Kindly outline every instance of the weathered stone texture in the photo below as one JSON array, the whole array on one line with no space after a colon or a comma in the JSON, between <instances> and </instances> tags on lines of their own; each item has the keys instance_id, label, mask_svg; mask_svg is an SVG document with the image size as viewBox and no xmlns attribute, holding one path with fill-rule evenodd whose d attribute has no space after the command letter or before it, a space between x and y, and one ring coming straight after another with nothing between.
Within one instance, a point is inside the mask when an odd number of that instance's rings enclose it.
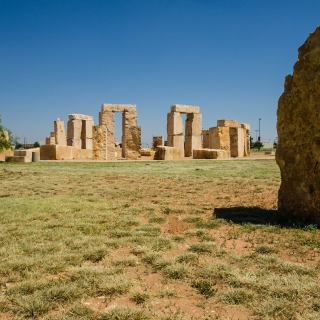
<instances>
[{"instance_id":1,"label":"weathered stone texture","mask_svg":"<svg viewBox=\"0 0 320 320\"><path fill-rule=\"evenodd\" d=\"M217 123L217 127L226 127L241 128L241 124L238 121L234 120L218 120Z\"/></svg>"},{"instance_id":2,"label":"weathered stone texture","mask_svg":"<svg viewBox=\"0 0 320 320\"><path fill-rule=\"evenodd\" d=\"M245 141L244 152L244 156L249 156L250 154L250 126L251 125L247 124L242 123L241 126L245 131Z\"/></svg>"},{"instance_id":3,"label":"weathered stone texture","mask_svg":"<svg viewBox=\"0 0 320 320\"><path fill-rule=\"evenodd\" d=\"M154 136L153 139L153 150L155 150L155 152L158 147L159 146L164 146L164 137L162 136Z\"/></svg>"},{"instance_id":4,"label":"weathered stone texture","mask_svg":"<svg viewBox=\"0 0 320 320\"><path fill-rule=\"evenodd\" d=\"M173 147L163 146L159 146L154 156L154 159L157 160L180 160L181 158L181 150L177 148Z\"/></svg>"},{"instance_id":5,"label":"weathered stone texture","mask_svg":"<svg viewBox=\"0 0 320 320\"><path fill-rule=\"evenodd\" d=\"M67 139L67 145L73 147L80 149L82 149L82 139Z\"/></svg>"},{"instance_id":6,"label":"weathered stone texture","mask_svg":"<svg viewBox=\"0 0 320 320\"><path fill-rule=\"evenodd\" d=\"M192 113L195 114L199 114L200 110L200 108L195 106L185 105L176 104L176 105L171 106L171 112L178 112L184 114L188 114Z\"/></svg>"},{"instance_id":7,"label":"weathered stone texture","mask_svg":"<svg viewBox=\"0 0 320 320\"><path fill-rule=\"evenodd\" d=\"M172 136L168 136L167 139L167 146L170 147L176 148L180 150L180 156L183 157L184 157L185 153L184 144L184 136L182 135L176 135Z\"/></svg>"},{"instance_id":8,"label":"weathered stone texture","mask_svg":"<svg viewBox=\"0 0 320 320\"><path fill-rule=\"evenodd\" d=\"M210 149L220 149L230 151L230 128L228 127L213 127L209 129L209 135Z\"/></svg>"},{"instance_id":9,"label":"weathered stone texture","mask_svg":"<svg viewBox=\"0 0 320 320\"><path fill-rule=\"evenodd\" d=\"M203 140L202 143L203 141L202 147L205 148L210 148L209 132L209 130L202 130L201 136L202 134L203 138Z\"/></svg>"},{"instance_id":10,"label":"weathered stone texture","mask_svg":"<svg viewBox=\"0 0 320 320\"><path fill-rule=\"evenodd\" d=\"M92 150L79 149L79 148L69 146L53 145L44 145L40 147L40 160L67 160L88 159L92 159Z\"/></svg>"},{"instance_id":11,"label":"weathered stone texture","mask_svg":"<svg viewBox=\"0 0 320 320\"><path fill-rule=\"evenodd\" d=\"M12 148L8 149L3 149L0 153L0 161L4 161L7 156L13 156L14 154L14 149Z\"/></svg>"},{"instance_id":12,"label":"weathered stone texture","mask_svg":"<svg viewBox=\"0 0 320 320\"><path fill-rule=\"evenodd\" d=\"M128 128L126 128L125 139L126 145L125 158L128 160L134 160L141 159L141 127L136 126L132 126Z\"/></svg>"},{"instance_id":13,"label":"weathered stone texture","mask_svg":"<svg viewBox=\"0 0 320 320\"><path fill-rule=\"evenodd\" d=\"M91 116L84 115L80 114L69 114L69 120L84 120L93 121L93 117Z\"/></svg>"},{"instance_id":14,"label":"weathered stone texture","mask_svg":"<svg viewBox=\"0 0 320 320\"><path fill-rule=\"evenodd\" d=\"M55 143L55 137L46 137L46 145L54 145Z\"/></svg>"},{"instance_id":15,"label":"weathered stone texture","mask_svg":"<svg viewBox=\"0 0 320 320\"><path fill-rule=\"evenodd\" d=\"M214 149L194 149L193 152L193 158L196 159L226 159L230 158L230 151Z\"/></svg>"},{"instance_id":16,"label":"weathered stone texture","mask_svg":"<svg viewBox=\"0 0 320 320\"><path fill-rule=\"evenodd\" d=\"M177 135L182 135L184 134L184 130L183 123L181 116L179 112L171 112L173 113L168 113L167 118L167 134L168 136Z\"/></svg>"},{"instance_id":17,"label":"weathered stone texture","mask_svg":"<svg viewBox=\"0 0 320 320\"><path fill-rule=\"evenodd\" d=\"M107 160L107 130L105 126L93 126L93 132L92 136L93 136L92 140L93 148L93 160Z\"/></svg>"},{"instance_id":18,"label":"weathered stone texture","mask_svg":"<svg viewBox=\"0 0 320 320\"><path fill-rule=\"evenodd\" d=\"M246 132L245 134L245 129L236 127L230 127L230 152L232 157L243 157L244 155L245 142L245 138Z\"/></svg>"},{"instance_id":19,"label":"weathered stone texture","mask_svg":"<svg viewBox=\"0 0 320 320\"><path fill-rule=\"evenodd\" d=\"M78 119L76 120L69 120L67 124L67 138L70 139L81 139L82 124L82 120Z\"/></svg>"},{"instance_id":20,"label":"weathered stone texture","mask_svg":"<svg viewBox=\"0 0 320 320\"><path fill-rule=\"evenodd\" d=\"M202 146L201 134L200 136L185 135L185 156L188 157L192 156L193 154L193 149L200 149Z\"/></svg>"},{"instance_id":21,"label":"weathered stone texture","mask_svg":"<svg viewBox=\"0 0 320 320\"><path fill-rule=\"evenodd\" d=\"M185 133L186 136L196 136L201 137L202 129L202 115L200 114L187 114L187 118L185 124L186 128Z\"/></svg>"},{"instance_id":22,"label":"weathered stone texture","mask_svg":"<svg viewBox=\"0 0 320 320\"><path fill-rule=\"evenodd\" d=\"M6 162L23 162L23 163L27 162L31 162L32 160L30 156L6 156L5 159Z\"/></svg>"},{"instance_id":23,"label":"weathered stone texture","mask_svg":"<svg viewBox=\"0 0 320 320\"><path fill-rule=\"evenodd\" d=\"M289 75L285 77L284 91L279 100L277 113L278 119L277 123L278 139L278 145L276 155L276 159L281 171L281 184L279 192L278 205L279 209L289 213L300 217L313 219L316 223L320 224L320 127L319 125L320 109L320 25L308 38L305 42L299 49L298 61L294 64L293 75Z\"/></svg>"},{"instance_id":24,"label":"weathered stone texture","mask_svg":"<svg viewBox=\"0 0 320 320\"><path fill-rule=\"evenodd\" d=\"M102 104L101 107L102 112L108 111L111 112L136 112L136 105L124 104Z\"/></svg>"},{"instance_id":25,"label":"weathered stone texture","mask_svg":"<svg viewBox=\"0 0 320 320\"><path fill-rule=\"evenodd\" d=\"M54 120L54 126L55 140L55 144L60 145L67 145L67 142L65 128L64 121L58 118L55 122Z\"/></svg>"}]
</instances>

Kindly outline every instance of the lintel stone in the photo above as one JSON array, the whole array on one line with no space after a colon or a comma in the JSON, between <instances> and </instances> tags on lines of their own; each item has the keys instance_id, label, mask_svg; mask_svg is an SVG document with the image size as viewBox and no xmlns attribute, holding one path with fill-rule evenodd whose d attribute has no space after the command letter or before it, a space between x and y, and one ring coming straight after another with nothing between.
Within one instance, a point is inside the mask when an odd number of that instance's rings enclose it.
<instances>
[{"instance_id":1,"label":"lintel stone","mask_svg":"<svg viewBox=\"0 0 320 320\"><path fill-rule=\"evenodd\" d=\"M183 114L191 114L189 113L199 114L200 112L200 108L196 106L184 105L176 104L171 106L171 112L179 112Z\"/></svg>"},{"instance_id":2,"label":"lintel stone","mask_svg":"<svg viewBox=\"0 0 320 320\"><path fill-rule=\"evenodd\" d=\"M101 107L101 111L103 112L107 111L112 112L136 112L136 105L126 104L102 104Z\"/></svg>"}]
</instances>

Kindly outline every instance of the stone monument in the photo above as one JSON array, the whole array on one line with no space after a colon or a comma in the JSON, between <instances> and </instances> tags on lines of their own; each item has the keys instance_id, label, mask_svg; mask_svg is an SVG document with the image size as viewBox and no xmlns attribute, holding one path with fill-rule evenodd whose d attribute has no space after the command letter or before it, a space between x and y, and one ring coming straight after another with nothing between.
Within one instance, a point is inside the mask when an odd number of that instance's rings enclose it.
<instances>
[{"instance_id":1,"label":"stone monument","mask_svg":"<svg viewBox=\"0 0 320 320\"><path fill-rule=\"evenodd\" d=\"M293 68L293 75L286 75L284 86L284 91L279 100L278 104L277 117L278 145L276 155L276 159L281 171L281 183L278 200L278 207L285 212L300 217L308 219L313 219L316 223L320 224L320 127L319 125L320 113L320 27L319 25L316 30L309 36L305 42L298 50L298 59Z\"/></svg>"}]
</instances>

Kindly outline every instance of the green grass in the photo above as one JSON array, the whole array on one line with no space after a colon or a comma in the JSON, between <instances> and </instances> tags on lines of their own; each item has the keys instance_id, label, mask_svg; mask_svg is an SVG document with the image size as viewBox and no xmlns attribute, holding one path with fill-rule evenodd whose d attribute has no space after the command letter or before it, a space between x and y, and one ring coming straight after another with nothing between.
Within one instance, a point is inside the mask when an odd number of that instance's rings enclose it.
<instances>
[{"instance_id":1,"label":"green grass","mask_svg":"<svg viewBox=\"0 0 320 320\"><path fill-rule=\"evenodd\" d=\"M148 162L150 168L145 171L145 162L78 162L0 163L0 170L0 289L0 319L148 319L152 320L207 319L209 310L215 310L221 317L236 305L245 306L252 317L264 319L314 319L320 308L319 258L320 254L320 232L313 222L288 220L276 207L278 190L280 183L280 171L273 160L257 160L205 161L164 161Z\"/></svg>"}]
</instances>

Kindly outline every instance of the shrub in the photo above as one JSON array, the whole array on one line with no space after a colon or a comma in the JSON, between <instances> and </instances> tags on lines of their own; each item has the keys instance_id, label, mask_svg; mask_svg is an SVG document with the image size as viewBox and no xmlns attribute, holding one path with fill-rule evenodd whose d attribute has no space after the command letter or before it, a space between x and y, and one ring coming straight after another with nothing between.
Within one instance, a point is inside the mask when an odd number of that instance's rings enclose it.
<instances>
[{"instance_id":1,"label":"shrub","mask_svg":"<svg viewBox=\"0 0 320 320\"><path fill-rule=\"evenodd\" d=\"M213 288L214 287L216 283L215 282L213 283L207 281L203 281L199 280L201 281L193 281L192 286L193 287L197 289L199 293L203 295L207 298L214 296L218 290Z\"/></svg>"}]
</instances>

